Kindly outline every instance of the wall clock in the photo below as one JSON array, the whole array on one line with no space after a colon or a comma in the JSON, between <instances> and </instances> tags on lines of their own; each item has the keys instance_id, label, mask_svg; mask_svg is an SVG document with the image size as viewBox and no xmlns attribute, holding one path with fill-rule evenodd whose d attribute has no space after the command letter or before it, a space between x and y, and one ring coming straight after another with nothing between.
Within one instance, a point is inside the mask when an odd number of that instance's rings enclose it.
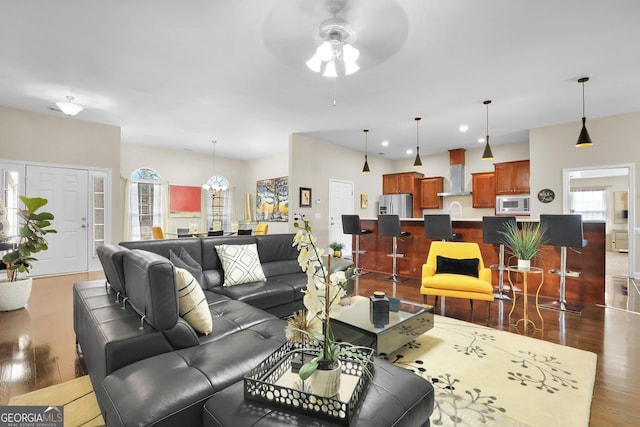
<instances>
[{"instance_id":1,"label":"wall clock","mask_svg":"<svg viewBox=\"0 0 640 427\"><path fill-rule=\"evenodd\" d=\"M548 203L552 202L555 198L555 194L553 190L549 189L543 189L538 192L537 196L539 201L543 203Z\"/></svg>"}]
</instances>

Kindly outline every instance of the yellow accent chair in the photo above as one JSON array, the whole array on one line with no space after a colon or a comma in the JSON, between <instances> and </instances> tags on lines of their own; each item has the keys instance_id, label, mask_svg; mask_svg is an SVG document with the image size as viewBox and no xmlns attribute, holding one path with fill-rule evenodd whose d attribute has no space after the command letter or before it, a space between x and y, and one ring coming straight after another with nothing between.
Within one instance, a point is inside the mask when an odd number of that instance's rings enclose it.
<instances>
[{"instance_id":1,"label":"yellow accent chair","mask_svg":"<svg viewBox=\"0 0 640 427\"><path fill-rule=\"evenodd\" d=\"M255 235L266 235L268 232L268 224L262 223L256 225Z\"/></svg>"},{"instance_id":2,"label":"yellow accent chair","mask_svg":"<svg viewBox=\"0 0 640 427\"><path fill-rule=\"evenodd\" d=\"M489 320L490 302L494 300L490 268L485 268L479 245L471 242L432 241L427 258L426 264L423 264L422 271L421 293L426 304L428 295L436 296L436 304L439 297L452 297L469 299L473 314L473 300L480 300L487 301L487 324ZM478 258L478 277L465 274L456 273L454 267L458 264L469 273L469 263L461 260L466 260ZM438 256L456 260L454 261L441 260L441 267L446 263L448 268L444 268L445 272L438 272Z\"/></svg>"},{"instance_id":3,"label":"yellow accent chair","mask_svg":"<svg viewBox=\"0 0 640 427\"><path fill-rule=\"evenodd\" d=\"M153 239L163 239L165 238L164 233L162 228L158 226L152 226L152 235Z\"/></svg>"}]
</instances>

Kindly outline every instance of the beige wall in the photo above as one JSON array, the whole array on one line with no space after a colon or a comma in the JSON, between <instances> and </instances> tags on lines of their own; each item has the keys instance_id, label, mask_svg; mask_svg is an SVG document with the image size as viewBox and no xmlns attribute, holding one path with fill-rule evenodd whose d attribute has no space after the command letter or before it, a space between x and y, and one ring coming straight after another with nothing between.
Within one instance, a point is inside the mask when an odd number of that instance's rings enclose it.
<instances>
[{"instance_id":1,"label":"beige wall","mask_svg":"<svg viewBox=\"0 0 640 427\"><path fill-rule=\"evenodd\" d=\"M120 167L120 127L90 122L59 115L29 112L0 106L0 159L43 163L64 166L80 166L86 168L103 168L111 171L113 191L112 196L112 211L113 215L111 241L119 241L123 229L122 216L117 214L123 210L122 198L117 186Z\"/></svg>"},{"instance_id":2,"label":"beige wall","mask_svg":"<svg viewBox=\"0 0 640 427\"><path fill-rule=\"evenodd\" d=\"M576 148L575 142L582 126L580 121L530 130L531 186L531 192L535 195L540 189L551 188L556 194L556 198L552 203L546 204L539 203L534 197L532 205L532 214L547 213L563 213L563 168L589 167L594 168L611 165L637 164L640 159L640 150L637 149L640 132L640 113L630 113L597 119L587 119L587 128L594 143L592 147ZM636 194L630 193L629 198L635 202L635 207L639 206L638 193L640 186L640 175L636 172L634 183ZM634 255L634 265L636 277L640 276L640 263L637 249ZM637 209L633 212L636 228L640 224ZM634 239L634 247L639 249L638 238L631 233L630 240Z\"/></svg>"}]
</instances>

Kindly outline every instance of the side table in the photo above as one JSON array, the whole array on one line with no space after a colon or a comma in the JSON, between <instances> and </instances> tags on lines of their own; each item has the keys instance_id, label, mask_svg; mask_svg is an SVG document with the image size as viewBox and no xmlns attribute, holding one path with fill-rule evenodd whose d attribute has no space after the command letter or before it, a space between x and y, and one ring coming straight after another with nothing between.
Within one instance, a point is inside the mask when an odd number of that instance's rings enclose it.
<instances>
[{"instance_id":1,"label":"side table","mask_svg":"<svg viewBox=\"0 0 640 427\"><path fill-rule=\"evenodd\" d=\"M511 310L509 313L509 325L518 328L519 324L523 322L524 334L527 335L529 324L532 326L534 331L543 331L544 327L544 320L539 309L539 293L544 281L544 276L543 269L537 267L521 268L517 266L509 266L505 269L507 270L508 279L514 294L513 302ZM528 276L532 274L540 276L540 281L535 296L535 305L536 311L540 320L540 327L538 327L534 321L528 316ZM511 273L521 274L523 278L523 317L513 322L512 322L511 318L517 302L517 300L512 280Z\"/></svg>"}]
</instances>

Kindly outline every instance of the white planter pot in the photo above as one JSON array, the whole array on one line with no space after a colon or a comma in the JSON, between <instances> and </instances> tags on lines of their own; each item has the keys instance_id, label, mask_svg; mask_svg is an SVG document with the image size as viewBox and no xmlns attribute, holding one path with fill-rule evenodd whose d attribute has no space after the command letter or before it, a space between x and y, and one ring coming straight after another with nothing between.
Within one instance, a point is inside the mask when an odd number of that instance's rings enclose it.
<instances>
[{"instance_id":1,"label":"white planter pot","mask_svg":"<svg viewBox=\"0 0 640 427\"><path fill-rule=\"evenodd\" d=\"M310 381L310 389L313 394L325 397L331 397L338 394L340 387L340 381L342 372L340 363L337 368L329 370L316 369L309 379Z\"/></svg>"},{"instance_id":2,"label":"white planter pot","mask_svg":"<svg viewBox=\"0 0 640 427\"><path fill-rule=\"evenodd\" d=\"M522 270L530 270L530 266L531 260L528 260L518 259L518 268Z\"/></svg>"},{"instance_id":3,"label":"white planter pot","mask_svg":"<svg viewBox=\"0 0 640 427\"><path fill-rule=\"evenodd\" d=\"M27 304L32 288L32 278L23 278L25 279L20 279L14 282L9 282L8 279L4 279L0 280L0 311L10 311L24 308Z\"/></svg>"}]
</instances>

